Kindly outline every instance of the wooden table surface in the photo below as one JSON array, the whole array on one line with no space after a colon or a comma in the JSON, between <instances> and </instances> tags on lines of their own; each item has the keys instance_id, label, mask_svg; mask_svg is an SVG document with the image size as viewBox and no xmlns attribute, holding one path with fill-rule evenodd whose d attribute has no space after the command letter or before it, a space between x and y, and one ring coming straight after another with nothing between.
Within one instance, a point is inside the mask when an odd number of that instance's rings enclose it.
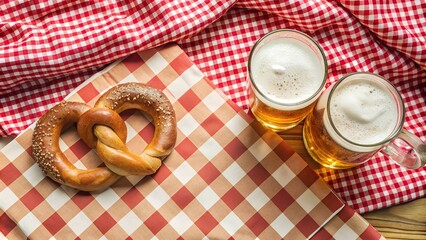
<instances>
[{"instance_id":1,"label":"wooden table surface","mask_svg":"<svg viewBox=\"0 0 426 240\"><path fill-rule=\"evenodd\" d=\"M363 214L361 215L387 239L402 239L406 240L413 239L426 239L426 197L424 197L410 202L387 208ZM295 151L314 169L322 167L312 159L305 149L302 136L303 122L294 128L279 134L288 144L292 146Z\"/></svg>"}]
</instances>

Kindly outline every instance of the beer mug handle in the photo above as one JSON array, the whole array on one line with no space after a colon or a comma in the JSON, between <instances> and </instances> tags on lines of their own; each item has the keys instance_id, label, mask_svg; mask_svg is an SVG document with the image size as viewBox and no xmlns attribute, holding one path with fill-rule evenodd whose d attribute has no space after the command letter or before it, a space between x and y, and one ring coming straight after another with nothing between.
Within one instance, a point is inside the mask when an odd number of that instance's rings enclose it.
<instances>
[{"instance_id":1,"label":"beer mug handle","mask_svg":"<svg viewBox=\"0 0 426 240\"><path fill-rule=\"evenodd\" d=\"M420 138L413 134L403 129L402 129L398 135L386 145L382 148L382 152L399 165L409 169L416 169L421 167L426 164L426 145ZM411 149L404 149L397 144L398 140L401 140L407 144Z\"/></svg>"}]
</instances>

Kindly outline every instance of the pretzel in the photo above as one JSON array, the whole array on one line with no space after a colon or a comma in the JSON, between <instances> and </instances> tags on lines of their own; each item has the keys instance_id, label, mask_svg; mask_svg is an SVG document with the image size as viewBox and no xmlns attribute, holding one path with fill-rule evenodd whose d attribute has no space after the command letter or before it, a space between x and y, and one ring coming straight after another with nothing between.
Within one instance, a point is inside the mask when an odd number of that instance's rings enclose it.
<instances>
[{"instance_id":1,"label":"pretzel","mask_svg":"<svg viewBox=\"0 0 426 240\"><path fill-rule=\"evenodd\" d=\"M161 165L163 160L171 153L175 144L177 135L175 113L172 105L163 93L147 85L139 83L127 83L115 86L100 97L93 108L83 103L71 102L63 102L55 106L42 116L37 123L33 133L32 147L33 157L47 176L57 182L82 191L100 191L115 183L121 176L134 175L148 175L156 172ZM106 166L86 170L78 169L68 160L59 147L59 137L63 128L77 121L77 131L84 142L91 148L95 148L99 156ZM155 126L154 136L152 140L140 155L130 152L126 145L127 129L119 113L128 109L138 109L150 114L153 118Z\"/></svg>"},{"instance_id":2,"label":"pretzel","mask_svg":"<svg viewBox=\"0 0 426 240\"><path fill-rule=\"evenodd\" d=\"M86 170L78 169L68 160L61 150L59 144L59 137L63 128L72 123L77 122L82 114L92 108L86 104L74 102L62 102L52 108L40 118L36 125L33 133L32 146L32 150L33 156L43 172L53 180L61 184L83 191L98 191L103 190L117 181L120 176L116 174L106 167L98 167ZM118 129L115 123L108 125L114 129Z\"/></svg>"},{"instance_id":3,"label":"pretzel","mask_svg":"<svg viewBox=\"0 0 426 240\"><path fill-rule=\"evenodd\" d=\"M95 146L98 154L108 168L120 175L147 175L155 173L162 164L162 160L170 154L175 144L177 135L175 113L172 105L166 96L160 91L145 84L139 83L125 83L113 87L101 96L96 103L94 108L82 115L77 128L82 139L90 146ZM140 155L130 152L125 143L125 139L122 139L112 128L97 124L96 116L100 108L105 112L105 108L109 109L117 114L128 109L138 109L152 116L155 126L155 130L153 138ZM87 128L93 128L95 131L87 131ZM95 143L94 139L97 139Z\"/></svg>"}]
</instances>

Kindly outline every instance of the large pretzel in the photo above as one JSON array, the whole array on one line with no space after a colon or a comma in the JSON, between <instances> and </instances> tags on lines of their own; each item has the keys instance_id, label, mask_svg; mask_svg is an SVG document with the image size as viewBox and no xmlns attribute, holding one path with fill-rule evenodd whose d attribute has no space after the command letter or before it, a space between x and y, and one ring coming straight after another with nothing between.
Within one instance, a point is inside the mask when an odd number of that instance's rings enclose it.
<instances>
[{"instance_id":1,"label":"large pretzel","mask_svg":"<svg viewBox=\"0 0 426 240\"><path fill-rule=\"evenodd\" d=\"M170 154L175 144L177 135L176 128L175 112L172 105L166 96L160 91L145 84L139 83L124 83L116 86L110 89L100 97L96 103L94 108L83 114L78 124L78 131L83 140L90 146L95 146L98 154L108 168L120 175L147 175L155 173L161 165L163 159ZM146 147L140 156L129 151L122 139L110 128L97 124L95 115L96 116L98 109L104 109L107 108L118 113L128 109L138 109L151 115L153 119L155 127L154 135L152 140ZM93 127L94 131L87 131ZM95 144L94 138L98 138Z\"/></svg>"},{"instance_id":2,"label":"large pretzel","mask_svg":"<svg viewBox=\"0 0 426 240\"><path fill-rule=\"evenodd\" d=\"M85 112L91 108L87 105L82 103L72 102L62 102L51 109L44 115L38 121L33 132L32 147L33 156L45 174L55 181L62 184L84 191L95 191L105 189L118 180L120 176L105 167L99 167L87 170L77 169L66 157L61 150L59 144L59 137L63 128L70 124L78 121L80 116ZM112 129L120 129L121 117L118 122L113 119L109 125Z\"/></svg>"},{"instance_id":3,"label":"large pretzel","mask_svg":"<svg viewBox=\"0 0 426 240\"><path fill-rule=\"evenodd\" d=\"M86 104L74 102L63 102L50 109L37 123L33 133L33 140L32 144L33 156L45 174L57 182L84 191L90 191L103 190L118 180L121 175L146 175L154 173L161 166L162 160L170 154L176 141L176 123L174 109L167 97L160 91L141 83L128 83L115 86L102 95L93 109ZM107 166L86 170L78 169L68 161L59 146L59 137L64 126L77 121L77 131L85 143L92 148L96 148L98 154ZM131 108L139 109L149 114L153 117L155 128L154 136L140 156L131 152L125 145L127 134L126 126L118 113Z\"/></svg>"}]
</instances>

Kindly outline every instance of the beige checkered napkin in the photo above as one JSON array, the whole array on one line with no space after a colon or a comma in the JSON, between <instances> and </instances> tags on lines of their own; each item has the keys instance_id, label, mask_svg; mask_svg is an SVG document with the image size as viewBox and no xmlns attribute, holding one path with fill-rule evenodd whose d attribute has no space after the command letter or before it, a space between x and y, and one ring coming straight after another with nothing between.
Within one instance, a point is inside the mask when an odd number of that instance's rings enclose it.
<instances>
[{"instance_id":1,"label":"beige checkered napkin","mask_svg":"<svg viewBox=\"0 0 426 240\"><path fill-rule=\"evenodd\" d=\"M38 239L54 236L59 238L68 237L121 239L125 238L150 239L156 237L160 239L201 239L205 237L212 239L253 239L257 237L261 239L305 239L312 236L342 208L343 204L330 189L286 143L275 133L264 128L227 98L211 84L178 46L168 45L161 48L136 53L112 65L104 71L92 77L69 96L68 100L81 101L92 105L103 91L118 83L127 82L144 82L164 91L173 104L177 116L178 137L174 152L166 159L157 173L147 177L124 177L104 192L95 194L79 192L59 185L44 176L31 157L31 140L32 128L28 129L0 152L1 184L2 234L8 237L28 237ZM154 128L150 121L150 117L135 111L127 111L122 114L128 128L128 147L139 154L151 139ZM95 152L87 147L77 135L74 128L62 134L60 145L65 153L78 167L89 168L100 164Z\"/></svg>"}]
</instances>

